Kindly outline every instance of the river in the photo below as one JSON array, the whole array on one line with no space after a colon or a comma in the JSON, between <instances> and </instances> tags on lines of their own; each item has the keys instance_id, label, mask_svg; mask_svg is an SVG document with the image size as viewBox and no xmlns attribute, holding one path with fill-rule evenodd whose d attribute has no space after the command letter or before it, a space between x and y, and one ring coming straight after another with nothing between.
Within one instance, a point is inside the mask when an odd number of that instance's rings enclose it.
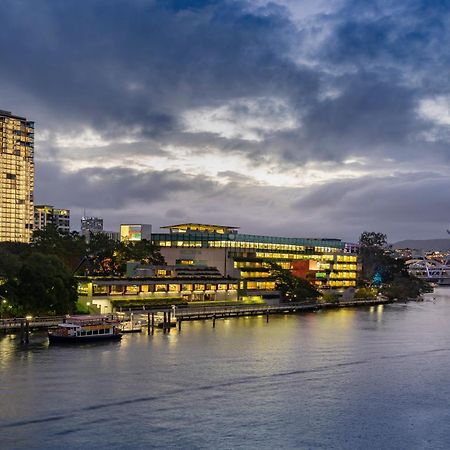
<instances>
[{"instance_id":1,"label":"river","mask_svg":"<svg viewBox=\"0 0 450 450\"><path fill-rule=\"evenodd\" d=\"M217 320L213 329L211 321L184 322L181 332L173 328L168 335L158 331L151 337L145 333L125 335L122 341L66 347L49 345L44 333L33 333L29 345L21 346L16 335L0 336L0 448L5 449L258 449L449 449L450 442L450 289L438 289L423 302L327 311L295 315L271 316L268 324L264 317Z\"/></svg>"}]
</instances>

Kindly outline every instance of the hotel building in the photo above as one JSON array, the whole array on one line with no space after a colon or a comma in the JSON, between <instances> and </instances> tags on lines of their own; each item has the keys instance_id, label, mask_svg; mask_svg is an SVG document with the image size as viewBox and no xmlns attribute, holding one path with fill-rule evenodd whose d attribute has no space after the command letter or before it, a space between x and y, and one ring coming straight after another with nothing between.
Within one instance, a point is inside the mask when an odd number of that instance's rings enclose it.
<instances>
[{"instance_id":1,"label":"hotel building","mask_svg":"<svg viewBox=\"0 0 450 450\"><path fill-rule=\"evenodd\" d=\"M179 264L214 266L226 277L238 279L240 297L244 299L269 299L276 288L275 280L271 276L269 264L273 261L286 269L291 270L294 275L305 278L320 289L343 289L356 286L357 270L357 261L356 248L347 246L344 242L338 239L315 239L266 236L239 234L237 227L188 223L162 227L170 232L152 234L153 242L161 247L161 252L168 265Z\"/></svg>"},{"instance_id":2,"label":"hotel building","mask_svg":"<svg viewBox=\"0 0 450 450\"><path fill-rule=\"evenodd\" d=\"M64 234L70 234L70 210L66 209L62 209L56 208L50 205L36 205L34 208L34 230L41 230L45 229L48 225L52 225L56 228L59 233Z\"/></svg>"},{"instance_id":3,"label":"hotel building","mask_svg":"<svg viewBox=\"0 0 450 450\"><path fill-rule=\"evenodd\" d=\"M32 237L34 217L33 201L34 181L34 122L29 121L25 118L14 115L10 112L0 110L0 241L20 242L29 243Z\"/></svg>"}]
</instances>

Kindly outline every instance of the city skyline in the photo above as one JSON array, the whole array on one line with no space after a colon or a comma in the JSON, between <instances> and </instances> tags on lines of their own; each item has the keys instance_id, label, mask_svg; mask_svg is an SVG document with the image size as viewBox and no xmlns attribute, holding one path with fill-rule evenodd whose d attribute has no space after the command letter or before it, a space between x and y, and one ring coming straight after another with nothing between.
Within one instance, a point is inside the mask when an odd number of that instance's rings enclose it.
<instances>
[{"instance_id":1,"label":"city skyline","mask_svg":"<svg viewBox=\"0 0 450 450\"><path fill-rule=\"evenodd\" d=\"M444 53L449 34L447 8L441 2L409 1L404 3L344 1L321 2L267 1L128 1L124 9L122 1L58 2L47 0L38 8L34 3L6 1L0 20L0 35L6 44L0 74L0 108L36 122L35 149L36 172L35 203L52 204L71 210L72 224L78 224L85 208L92 216L104 217L106 229L118 229L121 223L151 223L155 228L175 222L238 223L244 232L265 235L335 237L354 242L363 230L384 231L391 242L405 238L445 238L449 227L448 150L450 106L446 75L449 65Z\"/></svg>"}]
</instances>

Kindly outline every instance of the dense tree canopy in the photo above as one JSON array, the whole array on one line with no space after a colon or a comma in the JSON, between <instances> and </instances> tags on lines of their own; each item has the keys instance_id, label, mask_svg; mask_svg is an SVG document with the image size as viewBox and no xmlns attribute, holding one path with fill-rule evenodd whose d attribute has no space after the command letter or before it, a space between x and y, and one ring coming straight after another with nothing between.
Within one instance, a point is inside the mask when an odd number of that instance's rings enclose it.
<instances>
[{"instance_id":1,"label":"dense tree canopy","mask_svg":"<svg viewBox=\"0 0 450 450\"><path fill-rule=\"evenodd\" d=\"M126 270L126 261L138 261L144 264L154 264L163 265L165 262L158 247L150 241L145 240L134 242L120 242L110 239L105 233L91 233L88 240L83 236L76 232L68 234L60 234L54 226L48 226L43 230L35 231L32 245L32 250L48 255L54 255L61 259L65 266L74 273L80 274L103 275L123 275Z\"/></svg>"},{"instance_id":2,"label":"dense tree canopy","mask_svg":"<svg viewBox=\"0 0 450 450\"><path fill-rule=\"evenodd\" d=\"M111 240L104 234L92 234L87 243L84 237L75 232L68 234L60 234L55 227L49 226L44 230L35 231L32 244L0 243L0 307L2 316L18 316L28 314L36 315L57 314L65 314L73 311L77 298L77 285L74 274L107 275L123 275L126 269L126 261L136 261L146 264L166 264L158 248L150 241L124 243Z\"/></svg>"},{"instance_id":3,"label":"dense tree canopy","mask_svg":"<svg viewBox=\"0 0 450 450\"><path fill-rule=\"evenodd\" d=\"M54 255L46 255L39 252L24 251L19 254L9 253L3 247L0 259L0 296L2 300L2 315L19 316L30 314L36 315L59 314L65 314L70 312L74 309L77 298L76 280L60 259Z\"/></svg>"},{"instance_id":4,"label":"dense tree canopy","mask_svg":"<svg viewBox=\"0 0 450 450\"><path fill-rule=\"evenodd\" d=\"M382 233L370 232L363 232L360 238L360 260L362 267L360 272L359 283L360 287L367 287L374 286L378 287L381 293L391 299L398 298L398 299L415 298L423 292L429 289L428 283L413 276L408 273L404 260L394 257L385 249L386 241L386 235Z\"/></svg>"},{"instance_id":5,"label":"dense tree canopy","mask_svg":"<svg viewBox=\"0 0 450 450\"><path fill-rule=\"evenodd\" d=\"M360 235L359 241L360 247L376 247L380 248L384 247L387 243L387 238L386 234L381 233L377 232L371 232L365 231Z\"/></svg>"},{"instance_id":6,"label":"dense tree canopy","mask_svg":"<svg viewBox=\"0 0 450 450\"><path fill-rule=\"evenodd\" d=\"M317 299L321 294L313 285L306 280L293 275L290 270L284 269L276 263L270 263L271 274L275 278L277 289L285 300L294 301L302 302L301 301Z\"/></svg>"}]
</instances>

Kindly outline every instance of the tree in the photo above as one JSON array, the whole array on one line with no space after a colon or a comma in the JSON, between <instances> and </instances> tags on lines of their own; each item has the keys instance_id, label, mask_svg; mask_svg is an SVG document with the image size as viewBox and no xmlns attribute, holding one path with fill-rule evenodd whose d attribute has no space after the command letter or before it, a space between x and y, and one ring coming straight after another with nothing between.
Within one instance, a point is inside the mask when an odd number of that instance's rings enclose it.
<instances>
[{"instance_id":1,"label":"tree","mask_svg":"<svg viewBox=\"0 0 450 450\"><path fill-rule=\"evenodd\" d=\"M63 262L68 269L75 271L81 260L86 253L86 243L84 237L75 232L68 234L60 234L55 225L49 224L42 230L36 230L33 234L32 250L48 255L55 255Z\"/></svg>"},{"instance_id":2,"label":"tree","mask_svg":"<svg viewBox=\"0 0 450 450\"><path fill-rule=\"evenodd\" d=\"M132 261L147 265L165 265L166 263L163 256L161 255L159 246L155 245L153 242L143 239L144 240L133 242L123 242L118 245L116 252L116 269L122 273L126 272L126 262Z\"/></svg>"},{"instance_id":3,"label":"tree","mask_svg":"<svg viewBox=\"0 0 450 450\"><path fill-rule=\"evenodd\" d=\"M103 233L91 233L89 238L88 251L89 256L94 265L94 271L101 274L106 275L114 273L117 265L116 262L116 254L120 246L120 243L118 243Z\"/></svg>"},{"instance_id":4,"label":"tree","mask_svg":"<svg viewBox=\"0 0 450 450\"><path fill-rule=\"evenodd\" d=\"M53 255L46 255L35 252L26 257L15 275L8 278L0 287L0 293L13 307L15 314L20 315L31 314L35 315L60 314L67 314L74 309L77 298L77 283L71 272L67 269L59 258Z\"/></svg>"},{"instance_id":5,"label":"tree","mask_svg":"<svg viewBox=\"0 0 450 450\"><path fill-rule=\"evenodd\" d=\"M364 231L361 235L359 239L359 243L361 247L376 247L380 248L384 247L387 243L387 235L379 232L372 232Z\"/></svg>"},{"instance_id":6,"label":"tree","mask_svg":"<svg viewBox=\"0 0 450 450\"><path fill-rule=\"evenodd\" d=\"M382 233L368 232L363 232L360 238L360 260L362 264L362 269L360 273L359 283L360 287L375 286L379 287L381 293L391 299L398 298L415 298L430 287L428 283L409 274L404 261L393 257L383 248L386 243L386 235Z\"/></svg>"},{"instance_id":7,"label":"tree","mask_svg":"<svg viewBox=\"0 0 450 450\"><path fill-rule=\"evenodd\" d=\"M272 276L275 278L277 290L279 290L282 296L290 301L299 301L309 299L316 299L320 296L320 292L310 283L306 280L293 275L290 270L284 269L279 265L273 262L269 263Z\"/></svg>"}]
</instances>

